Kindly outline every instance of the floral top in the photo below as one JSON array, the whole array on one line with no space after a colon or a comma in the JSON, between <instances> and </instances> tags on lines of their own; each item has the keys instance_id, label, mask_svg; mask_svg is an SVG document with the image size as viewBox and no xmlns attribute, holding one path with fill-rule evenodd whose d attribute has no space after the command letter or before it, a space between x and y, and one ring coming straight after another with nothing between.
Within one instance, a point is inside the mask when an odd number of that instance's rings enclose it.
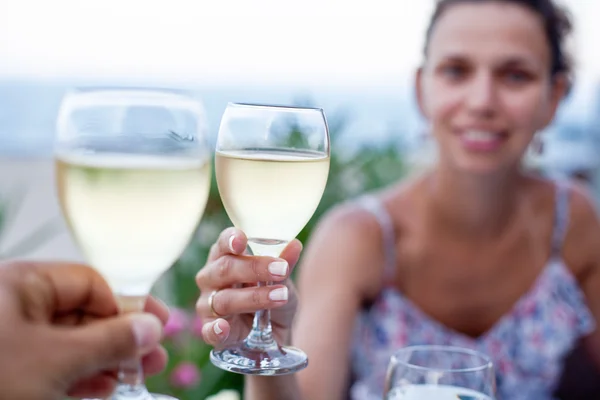
<instances>
[{"instance_id":1,"label":"floral top","mask_svg":"<svg viewBox=\"0 0 600 400\"><path fill-rule=\"evenodd\" d=\"M381 399L387 366L393 352L405 346L428 344L459 346L479 351L490 356L495 366L498 400L550 400L560 377L564 358L580 337L590 334L595 328L595 323L576 280L560 257L560 250L568 225L569 195L566 185L558 184L552 256L547 265L532 287L514 306L510 312L503 317L489 330L477 339L448 328L427 315L394 287L384 287L376 301L359 315L354 333L352 367L354 381L350 389L350 399L355 400ZM395 238L391 219L382 204L375 197L363 197L359 203L373 214L382 226L388 271L395 267L394 248Z\"/></svg>"}]
</instances>

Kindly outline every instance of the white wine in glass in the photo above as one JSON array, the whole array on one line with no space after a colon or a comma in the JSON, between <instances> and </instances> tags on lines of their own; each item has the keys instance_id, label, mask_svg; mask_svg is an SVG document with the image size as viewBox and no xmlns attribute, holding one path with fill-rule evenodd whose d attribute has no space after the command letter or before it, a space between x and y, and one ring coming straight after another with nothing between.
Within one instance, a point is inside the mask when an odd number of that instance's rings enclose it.
<instances>
[{"instance_id":1,"label":"white wine in glass","mask_svg":"<svg viewBox=\"0 0 600 400\"><path fill-rule=\"evenodd\" d=\"M468 389L454 386L442 385L406 385L406 386L393 389L393 390L388 393L386 400L465 400L493 400L493 398L480 392L478 392Z\"/></svg>"},{"instance_id":2,"label":"white wine in glass","mask_svg":"<svg viewBox=\"0 0 600 400\"><path fill-rule=\"evenodd\" d=\"M493 400L496 392L495 379L493 364L487 356L473 350L456 347L423 345L407 347L396 352L391 358L386 377L385 400Z\"/></svg>"},{"instance_id":3,"label":"white wine in glass","mask_svg":"<svg viewBox=\"0 0 600 400\"><path fill-rule=\"evenodd\" d=\"M62 210L71 232L86 259L104 278L113 290L121 312L141 311L152 287L159 278L179 257L190 241L202 216L209 194L211 170L210 155L205 139L205 120L201 104L184 94L165 91L134 89L79 89L68 94L63 101L58 120L58 135L55 152L57 190ZM149 394L145 387L139 360L132 360L121 365L119 386L112 400L139 399L173 399L169 396Z\"/></svg>"},{"instance_id":4,"label":"white wine in glass","mask_svg":"<svg viewBox=\"0 0 600 400\"><path fill-rule=\"evenodd\" d=\"M159 276L179 257L194 231L201 216L208 195L210 175L210 164L201 160L172 159L146 156L126 156L115 154L76 156L72 154L57 157L56 168L59 198L66 218L85 257L104 277L117 292L124 296L145 296Z\"/></svg>"},{"instance_id":5,"label":"white wine in glass","mask_svg":"<svg viewBox=\"0 0 600 400\"><path fill-rule=\"evenodd\" d=\"M295 238L311 217L318 206L324 190L329 170L329 157L323 153L300 150L285 151L255 149L236 151L217 151L215 158L216 174L222 200L230 218L235 225L245 232L253 249L263 253L270 251L277 256L281 245L285 245ZM260 248L256 246L278 246Z\"/></svg>"},{"instance_id":6,"label":"white wine in glass","mask_svg":"<svg viewBox=\"0 0 600 400\"><path fill-rule=\"evenodd\" d=\"M221 198L232 223L247 234L249 247L254 255L278 257L287 244L297 236L311 218L319 204L325 188L329 172L330 155L328 127L322 109L312 108L230 103L222 118L217 144L215 159L216 177ZM306 355L299 349L279 345L272 336L269 310L263 310L256 313L252 330L244 341L227 348L211 351L211 361L220 368L243 374L272 375L292 373L306 367L308 360ZM267 285L271 282L262 282L258 285Z\"/></svg>"}]
</instances>

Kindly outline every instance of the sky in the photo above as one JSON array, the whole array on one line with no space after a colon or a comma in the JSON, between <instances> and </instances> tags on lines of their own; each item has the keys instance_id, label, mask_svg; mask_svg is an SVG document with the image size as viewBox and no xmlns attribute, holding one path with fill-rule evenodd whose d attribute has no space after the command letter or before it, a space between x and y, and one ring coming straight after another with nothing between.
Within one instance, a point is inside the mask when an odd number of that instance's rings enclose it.
<instances>
[{"instance_id":1,"label":"sky","mask_svg":"<svg viewBox=\"0 0 600 400\"><path fill-rule=\"evenodd\" d=\"M420 61L423 35L433 4L431 0L108 0L0 0L0 77L50 78L103 76L107 77L152 78L220 83L279 83L292 81L299 84L354 83L370 84L400 82L409 78ZM575 47L581 75L586 78L600 77L600 53L597 49L600 29L597 18L600 13L600 0L564 0L573 12L577 28Z\"/></svg>"}]
</instances>

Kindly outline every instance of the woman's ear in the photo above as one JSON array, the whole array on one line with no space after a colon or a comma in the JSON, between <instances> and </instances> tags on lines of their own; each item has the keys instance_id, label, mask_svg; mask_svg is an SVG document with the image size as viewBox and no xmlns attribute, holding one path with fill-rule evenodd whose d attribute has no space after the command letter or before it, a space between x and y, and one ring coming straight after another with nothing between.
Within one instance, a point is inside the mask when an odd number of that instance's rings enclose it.
<instances>
[{"instance_id":1,"label":"woman's ear","mask_svg":"<svg viewBox=\"0 0 600 400\"><path fill-rule=\"evenodd\" d=\"M552 81L552 86L550 90L550 96L549 103L547 109L547 113L544 118L543 125L540 130L545 128L552 123L554 119L561 102L565 97L569 95L571 87L571 83L569 77L565 74L557 74Z\"/></svg>"},{"instance_id":2,"label":"woman's ear","mask_svg":"<svg viewBox=\"0 0 600 400\"><path fill-rule=\"evenodd\" d=\"M416 101L420 112L423 117L427 118L426 109L424 105L423 80L424 70L422 66L417 69L415 76L414 85L415 95Z\"/></svg>"}]
</instances>

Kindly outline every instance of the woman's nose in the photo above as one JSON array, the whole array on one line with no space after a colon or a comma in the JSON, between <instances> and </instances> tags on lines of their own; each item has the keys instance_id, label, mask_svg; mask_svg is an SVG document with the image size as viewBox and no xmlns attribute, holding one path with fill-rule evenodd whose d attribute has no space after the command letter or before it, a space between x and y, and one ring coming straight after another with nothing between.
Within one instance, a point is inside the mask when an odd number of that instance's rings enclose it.
<instances>
[{"instance_id":1,"label":"woman's nose","mask_svg":"<svg viewBox=\"0 0 600 400\"><path fill-rule=\"evenodd\" d=\"M497 104L497 86L492 75L488 73L483 72L474 76L468 85L467 89L465 102L470 112L479 115L488 116L492 115L496 112Z\"/></svg>"}]
</instances>

